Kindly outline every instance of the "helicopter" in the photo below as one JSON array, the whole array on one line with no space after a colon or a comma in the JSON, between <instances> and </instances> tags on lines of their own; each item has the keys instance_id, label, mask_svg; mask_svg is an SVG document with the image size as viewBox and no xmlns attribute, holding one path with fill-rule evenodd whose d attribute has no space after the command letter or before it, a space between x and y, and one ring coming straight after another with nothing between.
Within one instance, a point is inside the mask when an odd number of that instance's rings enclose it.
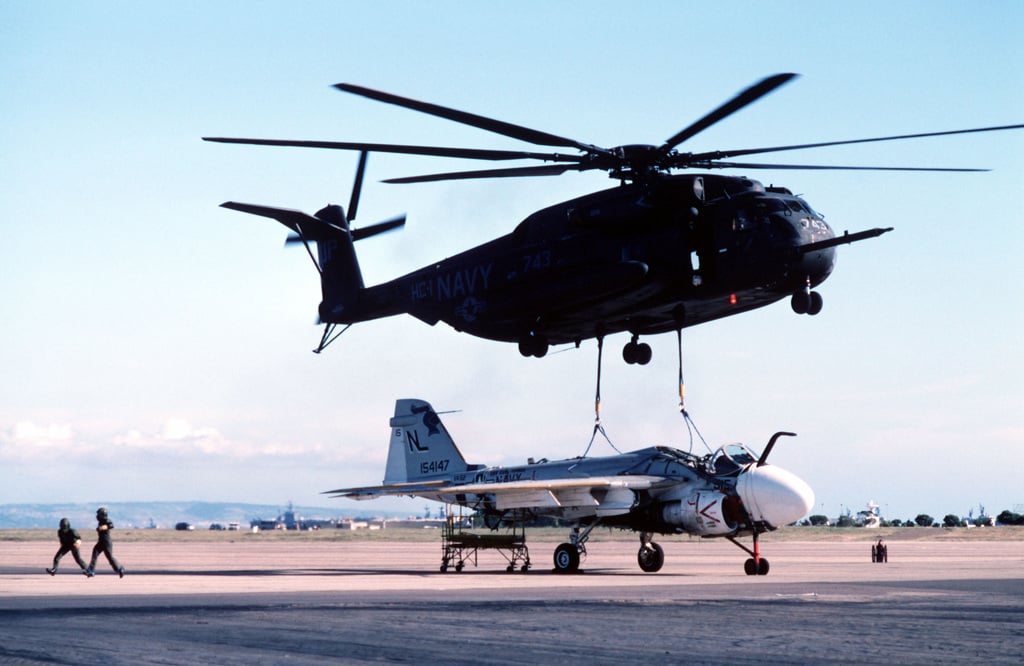
<instances>
[{"instance_id":1,"label":"helicopter","mask_svg":"<svg viewBox=\"0 0 1024 666\"><path fill-rule=\"evenodd\" d=\"M788 298L796 314L818 315L824 300L816 289L834 271L836 247L877 237L892 230L891 226L837 234L809 203L786 187L767 185L748 177L701 173L673 173L677 170L851 170L972 172L987 169L774 164L730 161L735 157L852 144L1018 129L1024 124L710 152L680 152L679 145L794 79L797 74L779 73L756 82L658 145L635 144L606 148L503 121L347 83L335 84L341 91L460 123L535 145L576 151L569 153L350 142L204 137L212 142L360 151L360 156L348 209L329 204L313 216L296 210L228 201L222 207L277 220L294 232L288 242L303 243L321 276L322 294L318 318L325 326L317 354L353 324L407 313L432 326L442 321L457 331L487 339L517 344L523 357L544 357L551 347L627 332L630 336L621 353L626 363L645 365L652 359L651 347L639 339L758 309ZM511 232L382 284L365 287L353 242L404 226L405 215L358 229L353 227L369 152L379 152L494 161L533 160L547 164L441 173L386 179L385 183L407 184L466 179L551 176L573 171L601 170L620 183L616 186L549 206L526 217Z\"/></svg>"}]
</instances>

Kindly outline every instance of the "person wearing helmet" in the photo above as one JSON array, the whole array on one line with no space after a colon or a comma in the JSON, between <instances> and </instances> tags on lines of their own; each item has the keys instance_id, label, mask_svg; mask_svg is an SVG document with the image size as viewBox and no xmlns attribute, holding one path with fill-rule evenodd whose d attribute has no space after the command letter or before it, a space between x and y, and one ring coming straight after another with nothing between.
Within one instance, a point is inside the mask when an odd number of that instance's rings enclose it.
<instances>
[{"instance_id":1,"label":"person wearing helmet","mask_svg":"<svg viewBox=\"0 0 1024 666\"><path fill-rule=\"evenodd\" d=\"M73 556L78 565L82 568L83 572L87 571L87 567L80 554L79 547L81 544L81 538L77 530L71 527L69 519L65 517L61 519L59 529L57 533L60 545L59 549L53 559L52 567L44 570L52 576L57 572L59 563L63 556L70 552Z\"/></svg>"},{"instance_id":2,"label":"person wearing helmet","mask_svg":"<svg viewBox=\"0 0 1024 666\"><path fill-rule=\"evenodd\" d=\"M98 557L102 552L114 570L123 579L125 572L124 567L120 565L114 557L110 532L114 529L114 524L109 518L106 507L100 507L97 511L96 516L98 524L97 528L98 540L93 549L90 563L85 572L85 576L92 577Z\"/></svg>"}]
</instances>

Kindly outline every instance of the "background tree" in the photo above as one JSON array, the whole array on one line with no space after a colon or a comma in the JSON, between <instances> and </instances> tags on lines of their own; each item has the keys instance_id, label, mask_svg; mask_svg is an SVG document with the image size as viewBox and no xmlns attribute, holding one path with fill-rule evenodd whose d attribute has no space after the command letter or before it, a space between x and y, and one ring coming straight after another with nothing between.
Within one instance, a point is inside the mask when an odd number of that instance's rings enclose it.
<instances>
[{"instance_id":1,"label":"background tree","mask_svg":"<svg viewBox=\"0 0 1024 666\"><path fill-rule=\"evenodd\" d=\"M828 520L827 516L819 514L809 516L810 525L815 526L824 526L828 524Z\"/></svg>"},{"instance_id":2,"label":"background tree","mask_svg":"<svg viewBox=\"0 0 1024 666\"><path fill-rule=\"evenodd\" d=\"M925 514L920 514L915 517L914 521L918 526L923 527L929 527L935 522L933 518L929 515Z\"/></svg>"},{"instance_id":3,"label":"background tree","mask_svg":"<svg viewBox=\"0 0 1024 666\"><path fill-rule=\"evenodd\" d=\"M946 514L943 519L943 525L946 527L957 527L961 525L961 521L960 517L953 514Z\"/></svg>"},{"instance_id":4,"label":"background tree","mask_svg":"<svg viewBox=\"0 0 1024 666\"><path fill-rule=\"evenodd\" d=\"M1024 515L1017 514L1009 510L1004 510L997 515L996 519L998 523L1005 525L1024 525Z\"/></svg>"}]
</instances>

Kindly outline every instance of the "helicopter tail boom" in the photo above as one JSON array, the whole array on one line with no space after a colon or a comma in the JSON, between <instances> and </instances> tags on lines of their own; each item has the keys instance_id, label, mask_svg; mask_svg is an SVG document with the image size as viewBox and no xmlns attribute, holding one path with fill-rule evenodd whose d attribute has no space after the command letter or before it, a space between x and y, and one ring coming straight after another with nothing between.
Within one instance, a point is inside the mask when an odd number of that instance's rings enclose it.
<instances>
[{"instance_id":1,"label":"helicopter tail boom","mask_svg":"<svg viewBox=\"0 0 1024 666\"><path fill-rule=\"evenodd\" d=\"M288 242L303 242L320 273L323 300L320 306L320 319L326 322L351 323L361 318L350 316L356 308L364 283L354 248L354 241L388 231L404 224L404 218L398 218L352 232L341 206L328 205L312 216L300 211L226 201L222 207L274 219L295 232L296 236L290 237ZM316 256L309 245L312 241L316 246Z\"/></svg>"}]
</instances>

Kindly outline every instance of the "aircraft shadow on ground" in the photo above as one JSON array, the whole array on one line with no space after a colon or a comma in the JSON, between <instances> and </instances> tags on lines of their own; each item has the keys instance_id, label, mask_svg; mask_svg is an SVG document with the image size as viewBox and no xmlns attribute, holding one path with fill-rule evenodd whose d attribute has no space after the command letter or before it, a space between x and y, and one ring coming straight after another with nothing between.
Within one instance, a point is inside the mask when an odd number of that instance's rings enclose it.
<instances>
[{"instance_id":1,"label":"aircraft shadow on ground","mask_svg":"<svg viewBox=\"0 0 1024 666\"><path fill-rule=\"evenodd\" d=\"M397 576L416 577L433 576L457 578L461 577L502 576L533 576L540 575L570 578L584 575L646 578L657 577L664 578L667 574L654 574L618 569L596 568L583 569L572 573L557 572L551 566L532 567L527 573L519 570L508 572L501 568L488 568L484 567L464 570L460 572L416 569L344 568L310 569L306 568L286 569L277 568L259 569L220 569L198 570L150 569L135 570L126 569L126 577L154 577L158 576L179 577L223 577L227 578L310 577L385 576ZM98 572L94 576L100 578L116 576L114 572ZM61 572L57 575L74 575L78 572ZM673 573L666 576L674 577L689 575ZM31 571L23 571L18 573L31 573Z\"/></svg>"}]
</instances>

